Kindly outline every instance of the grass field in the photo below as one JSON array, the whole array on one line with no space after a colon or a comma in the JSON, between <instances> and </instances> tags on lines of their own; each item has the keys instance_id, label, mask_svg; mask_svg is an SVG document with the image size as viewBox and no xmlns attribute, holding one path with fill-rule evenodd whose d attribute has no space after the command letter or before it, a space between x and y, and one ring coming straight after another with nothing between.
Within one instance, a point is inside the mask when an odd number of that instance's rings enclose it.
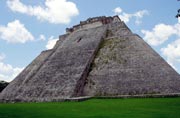
<instances>
[{"instance_id":1,"label":"grass field","mask_svg":"<svg viewBox=\"0 0 180 118\"><path fill-rule=\"evenodd\" d=\"M81 102L65 102L43 103L25 103L5 104L0 104L0 118L180 118L180 98L139 98L137 99L133 98L131 99L94 99Z\"/></svg>"}]
</instances>

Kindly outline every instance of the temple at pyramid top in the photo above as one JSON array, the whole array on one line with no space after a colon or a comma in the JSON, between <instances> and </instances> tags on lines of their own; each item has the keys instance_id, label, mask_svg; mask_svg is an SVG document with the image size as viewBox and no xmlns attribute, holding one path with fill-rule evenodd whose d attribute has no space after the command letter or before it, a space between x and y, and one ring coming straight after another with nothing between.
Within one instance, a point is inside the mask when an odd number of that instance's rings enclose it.
<instances>
[{"instance_id":1,"label":"temple at pyramid top","mask_svg":"<svg viewBox=\"0 0 180 118\"><path fill-rule=\"evenodd\" d=\"M84 21L80 21L80 24L76 25L74 25L74 26L70 28L66 28L66 33L72 33L74 31L85 29L93 28L95 27L102 26L102 25L111 23L116 22L121 22L120 18L116 15L117 16L110 17L112 16L107 17L105 16L101 16L97 17L89 18L88 19Z\"/></svg>"}]
</instances>

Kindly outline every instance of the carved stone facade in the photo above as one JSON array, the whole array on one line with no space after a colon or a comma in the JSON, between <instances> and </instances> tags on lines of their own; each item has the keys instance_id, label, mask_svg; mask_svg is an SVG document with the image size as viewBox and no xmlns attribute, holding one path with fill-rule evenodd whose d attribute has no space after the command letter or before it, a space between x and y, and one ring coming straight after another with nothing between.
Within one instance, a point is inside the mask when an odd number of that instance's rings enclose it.
<instances>
[{"instance_id":1,"label":"carved stone facade","mask_svg":"<svg viewBox=\"0 0 180 118\"><path fill-rule=\"evenodd\" d=\"M75 25L71 28L66 28L66 33L71 33L78 30L87 29L96 27L111 23L118 22L120 22L121 21L118 16L112 16L114 17L109 16L111 17L101 16L99 17L88 18L86 21L80 21L80 23L81 24Z\"/></svg>"}]
</instances>

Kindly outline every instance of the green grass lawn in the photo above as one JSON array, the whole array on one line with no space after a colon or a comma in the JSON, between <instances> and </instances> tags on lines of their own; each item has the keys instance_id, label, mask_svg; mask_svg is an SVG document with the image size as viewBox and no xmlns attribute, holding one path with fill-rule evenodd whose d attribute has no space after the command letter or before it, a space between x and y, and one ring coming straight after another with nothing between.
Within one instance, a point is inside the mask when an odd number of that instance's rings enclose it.
<instances>
[{"instance_id":1,"label":"green grass lawn","mask_svg":"<svg viewBox=\"0 0 180 118\"><path fill-rule=\"evenodd\" d=\"M0 104L0 118L180 118L180 98L139 98L137 99L133 98L131 99L94 99L81 102L65 102L43 103L25 103L5 104Z\"/></svg>"}]
</instances>

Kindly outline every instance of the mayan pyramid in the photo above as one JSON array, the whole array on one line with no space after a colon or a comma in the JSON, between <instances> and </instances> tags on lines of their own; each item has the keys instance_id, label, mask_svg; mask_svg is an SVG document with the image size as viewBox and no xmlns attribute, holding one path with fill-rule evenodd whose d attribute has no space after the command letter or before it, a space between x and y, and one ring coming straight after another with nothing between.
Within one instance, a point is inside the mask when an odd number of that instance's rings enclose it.
<instances>
[{"instance_id":1,"label":"mayan pyramid","mask_svg":"<svg viewBox=\"0 0 180 118\"><path fill-rule=\"evenodd\" d=\"M66 34L60 36L59 39L53 49L44 51L36 58L4 89L0 95L0 101L51 101L82 96L106 96L133 95L160 94L165 94L180 93L180 75L160 56L139 36L137 34L133 34L123 21L120 20L118 16L108 17L102 16L87 19L86 21L81 21L80 24L74 26L66 29Z\"/></svg>"}]
</instances>

